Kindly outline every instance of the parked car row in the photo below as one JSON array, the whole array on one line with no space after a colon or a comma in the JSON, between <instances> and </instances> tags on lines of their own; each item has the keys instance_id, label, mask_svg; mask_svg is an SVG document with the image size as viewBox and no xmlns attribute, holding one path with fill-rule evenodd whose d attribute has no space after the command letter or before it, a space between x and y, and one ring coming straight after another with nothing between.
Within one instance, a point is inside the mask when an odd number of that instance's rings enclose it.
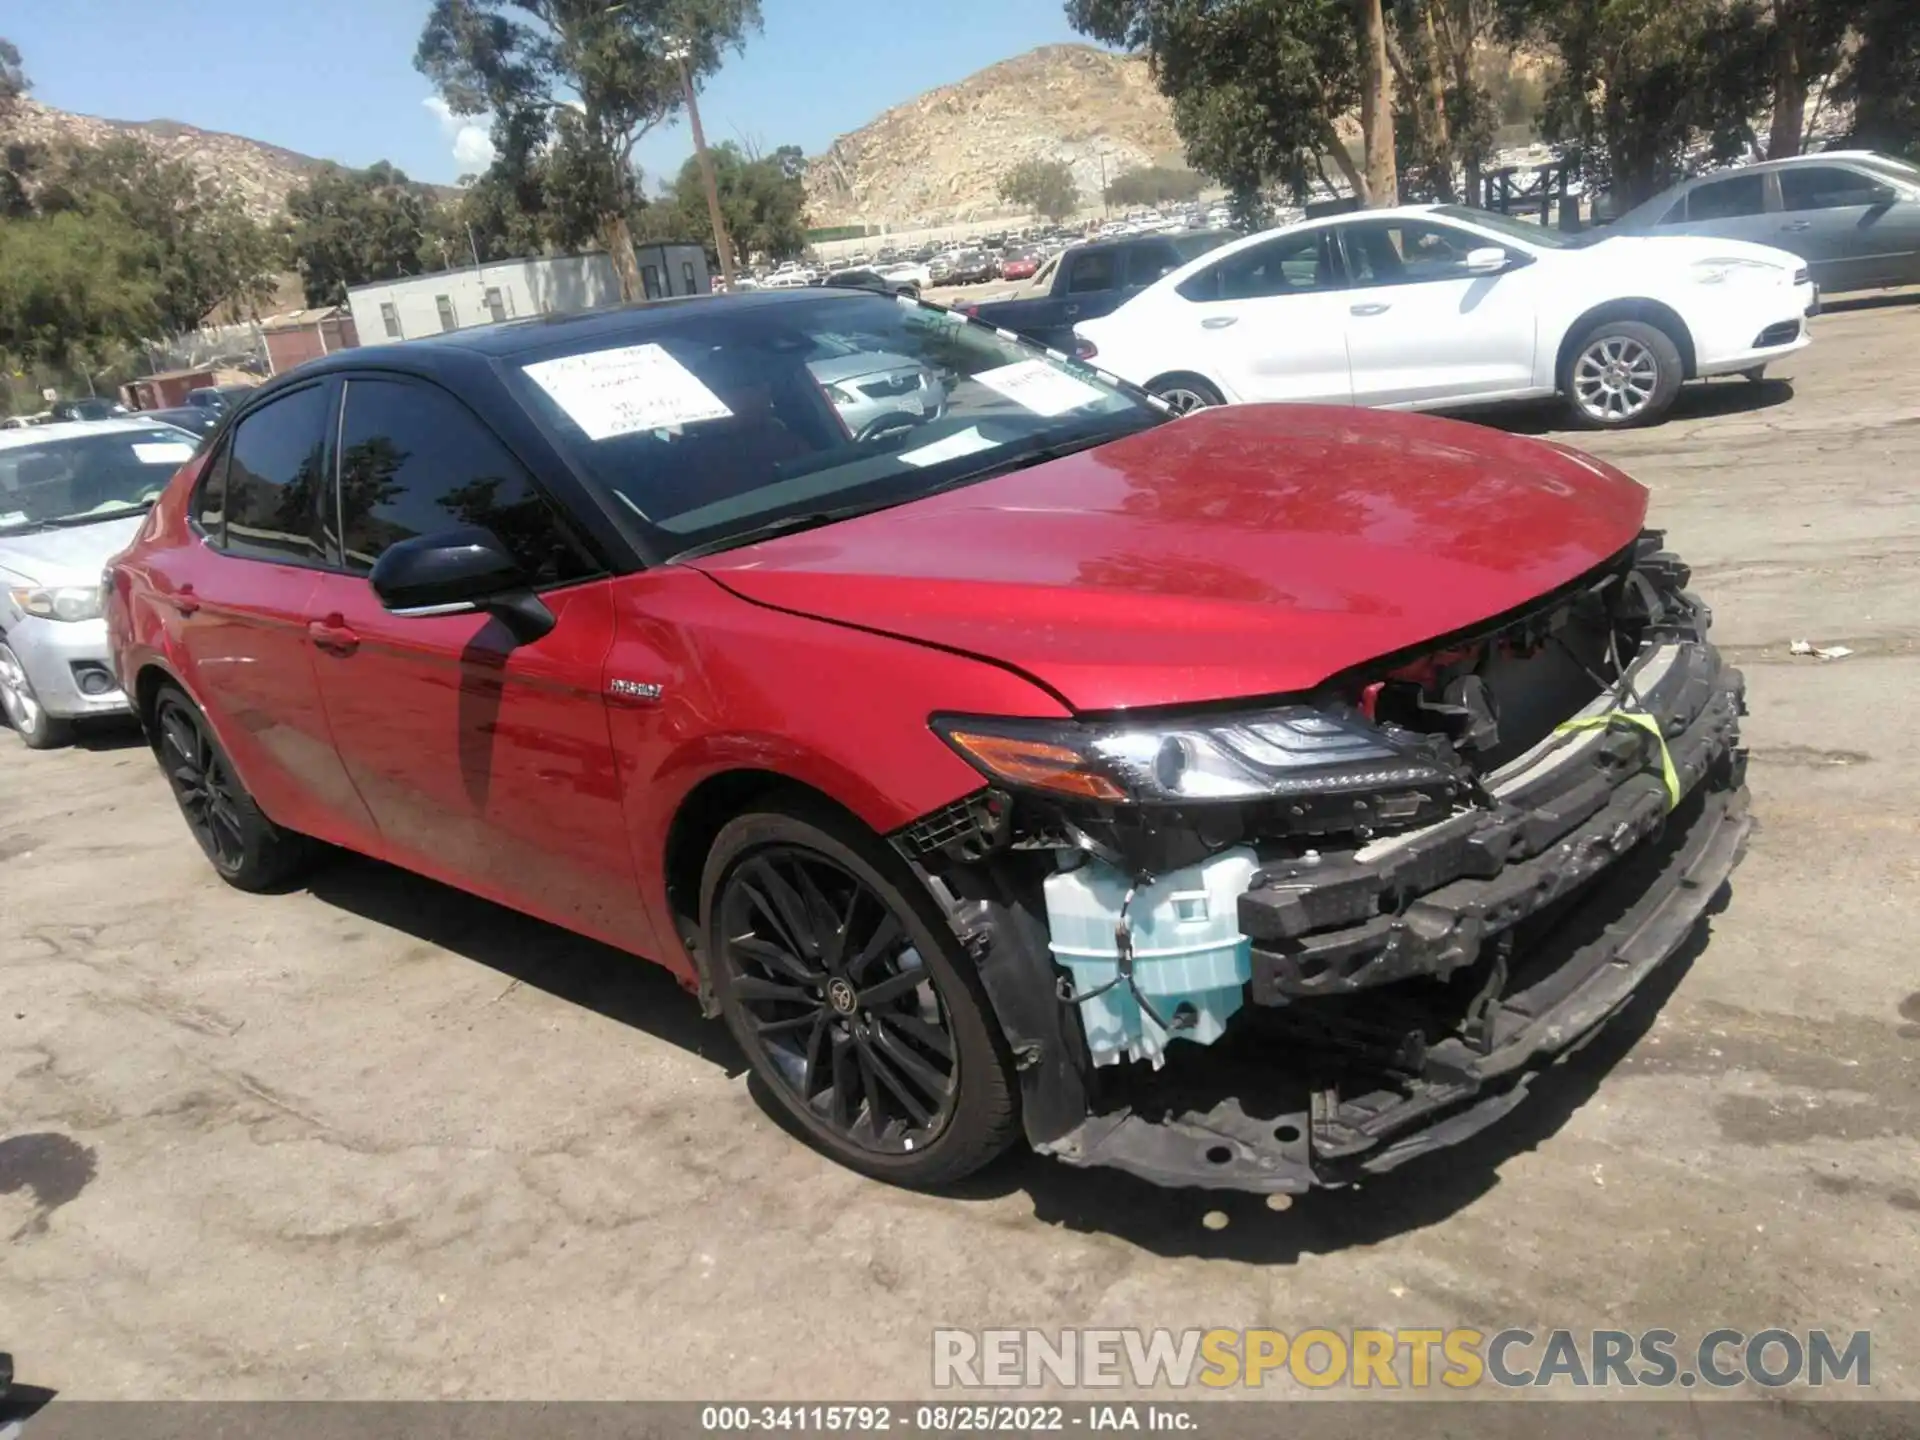
<instances>
[{"instance_id":1,"label":"parked car row","mask_svg":"<svg viewBox=\"0 0 1920 1440\"><path fill-rule=\"evenodd\" d=\"M1177 417L1134 386L939 307L830 285L500 325L318 359L242 399L208 446L133 419L4 438L9 642L50 644L54 658L4 668L16 727L68 682L137 713L191 836L224 881L249 892L286 884L333 845L385 859L661 963L729 1025L769 1099L802 1135L849 1166L899 1185L945 1185L1021 1138L1068 1164L1120 1168L1159 1184L1280 1192L1356 1184L1502 1120L1536 1069L1582 1041L1680 945L1739 857L1747 828L1738 673L1721 666L1682 563L1645 527L1647 494L1610 466L1562 447L1432 418L1257 405ZM1621 694L1647 723L1613 726Z\"/></svg>"},{"instance_id":2,"label":"parked car row","mask_svg":"<svg viewBox=\"0 0 1920 1440\"><path fill-rule=\"evenodd\" d=\"M230 405L254 389L252 385L200 386L188 391L179 406L135 411L119 401L107 397L93 396L59 400L52 403L46 411L30 415L12 416L0 422L0 429L22 429L58 423L88 422L133 416L145 420L175 425L198 434L210 433Z\"/></svg>"}]
</instances>

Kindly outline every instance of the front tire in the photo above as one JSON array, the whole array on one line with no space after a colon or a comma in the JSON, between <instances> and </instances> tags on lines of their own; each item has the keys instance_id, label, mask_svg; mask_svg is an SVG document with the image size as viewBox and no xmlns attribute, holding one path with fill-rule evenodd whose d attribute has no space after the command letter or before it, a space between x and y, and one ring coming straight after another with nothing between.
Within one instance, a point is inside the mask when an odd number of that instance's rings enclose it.
<instances>
[{"instance_id":1,"label":"front tire","mask_svg":"<svg viewBox=\"0 0 1920 1440\"><path fill-rule=\"evenodd\" d=\"M977 979L939 907L907 865L856 822L798 795L789 806L743 814L722 828L707 858L701 891L715 998L755 1072L784 1112L817 1147L851 1169L897 1185L919 1188L945 1185L974 1172L1001 1153L1017 1134L1017 1103L1009 1058Z\"/></svg>"},{"instance_id":2,"label":"front tire","mask_svg":"<svg viewBox=\"0 0 1920 1440\"><path fill-rule=\"evenodd\" d=\"M253 893L278 888L311 860L312 842L304 836L274 825L245 789L204 715L184 692L171 685L162 688L154 702L153 746L191 832L223 880L239 889Z\"/></svg>"},{"instance_id":3,"label":"front tire","mask_svg":"<svg viewBox=\"0 0 1920 1440\"><path fill-rule=\"evenodd\" d=\"M1638 321L1616 320L1602 322L1587 333L1571 351L1561 378L1562 390L1579 424L1596 429L1623 429L1653 423L1670 409L1684 380L1684 364L1675 340L1661 328Z\"/></svg>"},{"instance_id":4,"label":"front tire","mask_svg":"<svg viewBox=\"0 0 1920 1440\"><path fill-rule=\"evenodd\" d=\"M24 667L10 646L0 641L0 711L4 711L7 721L26 747L35 750L46 750L62 747L71 741L73 730L71 722L50 715L40 700Z\"/></svg>"}]
</instances>

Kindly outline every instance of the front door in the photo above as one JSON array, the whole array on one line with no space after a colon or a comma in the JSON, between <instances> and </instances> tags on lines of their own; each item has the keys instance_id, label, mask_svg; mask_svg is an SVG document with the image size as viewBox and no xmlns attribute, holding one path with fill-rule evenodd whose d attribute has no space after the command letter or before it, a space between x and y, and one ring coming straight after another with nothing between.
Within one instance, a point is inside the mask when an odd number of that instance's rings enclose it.
<instances>
[{"instance_id":1,"label":"front door","mask_svg":"<svg viewBox=\"0 0 1920 1440\"><path fill-rule=\"evenodd\" d=\"M197 547L156 565L174 654L181 657L183 677L199 699L249 792L274 822L332 842L368 849L376 844L373 824L334 750L323 712L307 626L309 601L324 572L327 542L320 517L330 489L326 482L333 387L320 381L283 394L243 416L213 458L192 502Z\"/></svg>"},{"instance_id":2,"label":"front door","mask_svg":"<svg viewBox=\"0 0 1920 1440\"><path fill-rule=\"evenodd\" d=\"M655 950L640 904L603 696L603 669L614 631L610 587L518 461L475 415L446 392L422 381L351 376L345 383L337 471L343 572L323 577L308 603L321 693L338 753L380 827L387 852L400 863L547 919L640 952ZM394 542L462 525L485 525L513 551L558 622L549 634L522 644L499 619L477 612L405 617L384 610L366 578L378 556Z\"/></svg>"},{"instance_id":3,"label":"front door","mask_svg":"<svg viewBox=\"0 0 1920 1440\"><path fill-rule=\"evenodd\" d=\"M1524 266L1496 274L1470 274L1465 262L1472 251L1505 248L1474 233L1418 217L1357 221L1339 226L1349 278L1347 346L1356 404L1390 406L1513 394L1531 388L1535 369L1537 270Z\"/></svg>"},{"instance_id":4,"label":"front door","mask_svg":"<svg viewBox=\"0 0 1920 1440\"><path fill-rule=\"evenodd\" d=\"M1915 252L1920 250L1920 202L1901 202L1892 185L1859 169L1838 165L1805 164L1781 168L1777 173L1782 205L1779 236L1770 242L1808 258L1813 280L1824 290L1841 291L1905 283L1911 278Z\"/></svg>"}]
</instances>

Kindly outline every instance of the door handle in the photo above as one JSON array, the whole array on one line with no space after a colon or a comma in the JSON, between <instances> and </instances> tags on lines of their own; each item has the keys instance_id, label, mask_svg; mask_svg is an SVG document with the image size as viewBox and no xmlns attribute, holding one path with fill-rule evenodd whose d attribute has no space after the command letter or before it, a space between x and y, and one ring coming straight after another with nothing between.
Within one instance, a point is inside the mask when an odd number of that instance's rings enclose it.
<instances>
[{"instance_id":1,"label":"door handle","mask_svg":"<svg viewBox=\"0 0 1920 1440\"><path fill-rule=\"evenodd\" d=\"M1201 322L1203 329L1216 330L1227 328L1237 323L1238 317L1209 317Z\"/></svg>"},{"instance_id":2,"label":"door handle","mask_svg":"<svg viewBox=\"0 0 1920 1440\"><path fill-rule=\"evenodd\" d=\"M1350 314L1357 317L1371 317L1386 313L1391 309L1391 305L1387 303L1369 303L1350 306Z\"/></svg>"},{"instance_id":3,"label":"door handle","mask_svg":"<svg viewBox=\"0 0 1920 1440\"><path fill-rule=\"evenodd\" d=\"M1781 230L1791 232L1800 232L1810 230L1813 222L1805 221L1783 223Z\"/></svg>"},{"instance_id":4,"label":"door handle","mask_svg":"<svg viewBox=\"0 0 1920 1440\"><path fill-rule=\"evenodd\" d=\"M200 602L195 598L192 583L181 584L178 589L166 598L168 603L183 617L190 617L201 608Z\"/></svg>"},{"instance_id":5,"label":"door handle","mask_svg":"<svg viewBox=\"0 0 1920 1440\"><path fill-rule=\"evenodd\" d=\"M323 621L319 620L311 621L307 627L308 635L318 649L340 656L351 655L358 647L360 639L356 632L346 625L340 616L334 615Z\"/></svg>"}]
</instances>

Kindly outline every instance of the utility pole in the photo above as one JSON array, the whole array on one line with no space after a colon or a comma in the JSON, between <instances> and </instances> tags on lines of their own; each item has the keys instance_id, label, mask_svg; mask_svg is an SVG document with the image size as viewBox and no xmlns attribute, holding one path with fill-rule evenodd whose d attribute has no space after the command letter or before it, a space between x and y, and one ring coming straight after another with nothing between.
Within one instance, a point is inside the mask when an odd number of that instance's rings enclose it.
<instances>
[{"instance_id":1,"label":"utility pole","mask_svg":"<svg viewBox=\"0 0 1920 1440\"><path fill-rule=\"evenodd\" d=\"M689 66L690 50L685 44L676 44L666 55L678 65L688 111L696 154L702 175L724 286L729 293L734 292L735 282L732 249L720 203L714 168L706 143Z\"/></svg>"}]
</instances>

